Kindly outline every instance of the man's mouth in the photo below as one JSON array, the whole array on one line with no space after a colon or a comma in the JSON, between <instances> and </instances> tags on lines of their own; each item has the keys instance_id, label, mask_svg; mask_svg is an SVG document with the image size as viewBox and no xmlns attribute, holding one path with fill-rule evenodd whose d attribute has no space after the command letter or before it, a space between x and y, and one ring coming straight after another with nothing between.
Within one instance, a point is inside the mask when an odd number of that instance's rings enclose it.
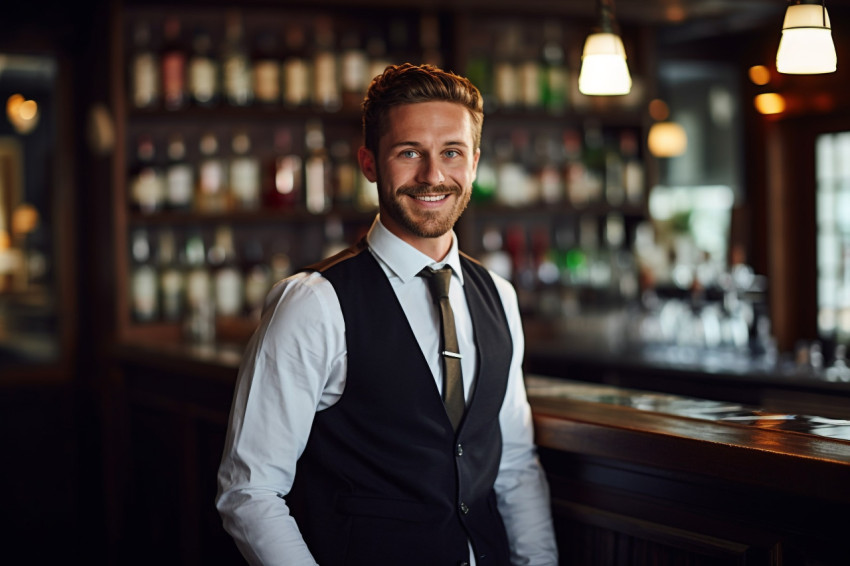
<instances>
[{"instance_id":1,"label":"man's mouth","mask_svg":"<svg viewBox=\"0 0 850 566\"><path fill-rule=\"evenodd\" d=\"M437 202L448 198L448 193L443 195L411 195L416 199L427 202Z\"/></svg>"}]
</instances>

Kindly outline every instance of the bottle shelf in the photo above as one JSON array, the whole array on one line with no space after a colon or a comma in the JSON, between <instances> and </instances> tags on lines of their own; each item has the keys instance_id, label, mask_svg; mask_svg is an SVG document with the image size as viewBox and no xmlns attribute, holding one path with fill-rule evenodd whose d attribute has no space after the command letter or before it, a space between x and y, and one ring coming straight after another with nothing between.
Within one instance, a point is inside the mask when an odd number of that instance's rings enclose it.
<instances>
[{"instance_id":1,"label":"bottle shelf","mask_svg":"<svg viewBox=\"0 0 850 566\"><path fill-rule=\"evenodd\" d=\"M155 226L166 226L183 227L197 225L215 225L219 224L238 225L258 225L279 223L306 224L322 223L330 219L334 219L344 223L366 223L371 221L377 211L364 211L340 208L323 214L314 214L304 210L272 210L266 209L211 213L172 211L167 210L150 213L133 212L128 217L129 225L134 227Z\"/></svg>"}]
</instances>

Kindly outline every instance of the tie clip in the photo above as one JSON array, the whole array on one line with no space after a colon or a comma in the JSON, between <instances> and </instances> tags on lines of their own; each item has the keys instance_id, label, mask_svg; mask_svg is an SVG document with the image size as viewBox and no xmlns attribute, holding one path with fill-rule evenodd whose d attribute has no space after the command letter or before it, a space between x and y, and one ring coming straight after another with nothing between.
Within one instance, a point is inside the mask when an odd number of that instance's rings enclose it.
<instances>
[{"instance_id":1,"label":"tie clip","mask_svg":"<svg viewBox=\"0 0 850 566\"><path fill-rule=\"evenodd\" d=\"M442 354L444 356L460 359L463 357L460 353L456 353L448 351L443 351Z\"/></svg>"}]
</instances>

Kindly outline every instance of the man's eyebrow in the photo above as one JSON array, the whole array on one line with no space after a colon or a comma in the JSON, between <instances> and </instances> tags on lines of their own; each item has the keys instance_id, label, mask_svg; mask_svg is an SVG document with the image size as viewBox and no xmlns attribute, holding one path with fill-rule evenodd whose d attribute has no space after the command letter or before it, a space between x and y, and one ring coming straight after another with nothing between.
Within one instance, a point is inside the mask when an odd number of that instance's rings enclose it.
<instances>
[{"instance_id":1,"label":"man's eyebrow","mask_svg":"<svg viewBox=\"0 0 850 566\"><path fill-rule=\"evenodd\" d=\"M397 142L391 145L389 149L395 149L401 147L420 147L423 145L421 143L416 141L411 140L409 141L403 141ZM443 147L468 147L467 141L459 140L450 140L443 143Z\"/></svg>"}]
</instances>

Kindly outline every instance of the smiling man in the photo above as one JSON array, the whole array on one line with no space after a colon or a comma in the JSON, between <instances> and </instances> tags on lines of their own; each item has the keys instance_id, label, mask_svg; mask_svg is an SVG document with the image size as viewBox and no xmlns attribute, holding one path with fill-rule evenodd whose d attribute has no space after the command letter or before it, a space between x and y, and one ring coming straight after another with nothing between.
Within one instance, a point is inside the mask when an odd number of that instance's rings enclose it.
<instances>
[{"instance_id":1,"label":"smiling man","mask_svg":"<svg viewBox=\"0 0 850 566\"><path fill-rule=\"evenodd\" d=\"M501 566L516 565L555 566L557 559L546 480L537 458L521 368L524 344L515 291L510 284L459 251L453 227L469 202L479 156L483 116L480 92L466 79L431 66L393 65L373 80L363 104L364 145L357 153L362 173L379 187L379 213L367 235L352 247L279 283L269 295L262 321L248 347L240 369L219 476L218 510L245 558L252 564L307 565Z\"/></svg>"}]
</instances>

